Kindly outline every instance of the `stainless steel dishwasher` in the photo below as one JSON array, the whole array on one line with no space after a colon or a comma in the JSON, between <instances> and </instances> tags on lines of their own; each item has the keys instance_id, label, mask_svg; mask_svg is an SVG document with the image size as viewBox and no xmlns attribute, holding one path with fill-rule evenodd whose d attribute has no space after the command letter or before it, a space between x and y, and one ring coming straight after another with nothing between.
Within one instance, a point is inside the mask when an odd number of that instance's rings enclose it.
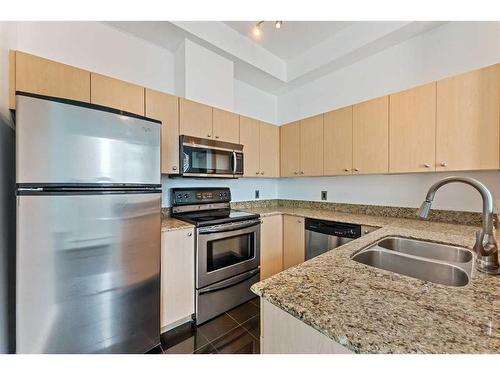
<instances>
[{"instance_id":1,"label":"stainless steel dishwasher","mask_svg":"<svg viewBox=\"0 0 500 375\"><path fill-rule=\"evenodd\" d=\"M380 228L377 227L362 225L338 222L324 220L305 218L305 225L306 260L311 259L327 251L338 247L353 240Z\"/></svg>"}]
</instances>

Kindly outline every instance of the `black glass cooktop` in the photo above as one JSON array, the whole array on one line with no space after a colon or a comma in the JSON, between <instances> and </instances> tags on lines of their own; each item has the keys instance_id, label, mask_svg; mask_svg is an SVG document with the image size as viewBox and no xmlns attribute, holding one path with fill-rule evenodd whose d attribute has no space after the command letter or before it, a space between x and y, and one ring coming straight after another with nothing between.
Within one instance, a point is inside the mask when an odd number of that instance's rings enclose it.
<instances>
[{"instance_id":1,"label":"black glass cooktop","mask_svg":"<svg viewBox=\"0 0 500 375\"><path fill-rule=\"evenodd\" d=\"M242 211L226 209L220 209L216 210L198 211L193 212L174 214L172 216L179 219L186 221L197 226L205 226L218 224L232 222L254 219L259 217L258 214Z\"/></svg>"}]
</instances>

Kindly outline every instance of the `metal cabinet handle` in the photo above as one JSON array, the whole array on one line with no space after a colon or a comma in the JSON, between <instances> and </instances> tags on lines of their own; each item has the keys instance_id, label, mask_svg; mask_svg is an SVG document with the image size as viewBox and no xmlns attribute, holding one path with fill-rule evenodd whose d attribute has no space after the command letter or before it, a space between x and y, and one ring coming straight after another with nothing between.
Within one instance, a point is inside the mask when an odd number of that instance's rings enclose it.
<instances>
[{"instance_id":1,"label":"metal cabinet handle","mask_svg":"<svg viewBox=\"0 0 500 375\"><path fill-rule=\"evenodd\" d=\"M430 168L430 165L428 164L424 164L425 169L426 168Z\"/></svg>"},{"instance_id":2,"label":"metal cabinet handle","mask_svg":"<svg viewBox=\"0 0 500 375\"><path fill-rule=\"evenodd\" d=\"M259 171L256 171L255 174L258 175L259 175Z\"/></svg>"},{"instance_id":3,"label":"metal cabinet handle","mask_svg":"<svg viewBox=\"0 0 500 375\"><path fill-rule=\"evenodd\" d=\"M359 168L354 168L354 171L359 172Z\"/></svg>"},{"instance_id":4,"label":"metal cabinet handle","mask_svg":"<svg viewBox=\"0 0 500 375\"><path fill-rule=\"evenodd\" d=\"M219 136L216 135L215 138L218 139L219 139Z\"/></svg>"},{"instance_id":5,"label":"metal cabinet handle","mask_svg":"<svg viewBox=\"0 0 500 375\"><path fill-rule=\"evenodd\" d=\"M294 171L294 174L297 175L299 173L296 171Z\"/></svg>"},{"instance_id":6,"label":"metal cabinet handle","mask_svg":"<svg viewBox=\"0 0 500 375\"><path fill-rule=\"evenodd\" d=\"M300 174L303 175L304 173L304 171L300 171Z\"/></svg>"},{"instance_id":7,"label":"metal cabinet handle","mask_svg":"<svg viewBox=\"0 0 500 375\"><path fill-rule=\"evenodd\" d=\"M192 236L192 232L190 232L187 234L189 238L190 237Z\"/></svg>"},{"instance_id":8,"label":"metal cabinet handle","mask_svg":"<svg viewBox=\"0 0 500 375\"><path fill-rule=\"evenodd\" d=\"M176 171L177 170L177 166L172 166L172 170Z\"/></svg>"},{"instance_id":9,"label":"metal cabinet handle","mask_svg":"<svg viewBox=\"0 0 500 375\"><path fill-rule=\"evenodd\" d=\"M208 135L206 136L210 138L211 136L211 134L206 134Z\"/></svg>"},{"instance_id":10,"label":"metal cabinet handle","mask_svg":"<svg viewBox=\"0 0 500 375\"><path fill-rule=\"evenodd\" d=\"M349 169L347 168L344 169L345 172L349 172Z\"/></svg>"},{"instance_id":11,"label":"metal cabinet handle","mask_svg":"<svg viewBox=\"0 0 500 375\"><path fill-rule=\"evenodd\" d=\"M447 163L446 162L442 162L440 163L441 167L447 167Z\"/></svg>"},{"instance_id":12,"label":"metal cabinet handle","mask_svg":"<svg viewBox=\"0 0 500 375\"><path fill-rule=\"evenodd\" d=\"M259 173L262 175L264 175L264 172L262 171Z\"/></svg>"}]
</instances>

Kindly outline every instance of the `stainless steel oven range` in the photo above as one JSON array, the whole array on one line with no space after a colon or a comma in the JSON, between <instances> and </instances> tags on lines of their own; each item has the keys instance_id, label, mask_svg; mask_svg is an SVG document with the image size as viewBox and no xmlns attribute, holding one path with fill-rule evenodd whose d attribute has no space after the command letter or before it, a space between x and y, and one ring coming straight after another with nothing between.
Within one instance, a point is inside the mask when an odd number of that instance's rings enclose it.
<instances>
[{"instance_id":1,"label":"stainless steel oven range","mask_svg":"<svg viewBox=\"0 0 500 375\"><path fill-rule=\"evenodd\" d=\"M232 308L253 298L253 294L250 290L250 286L260 280L260 219L258 214L230 209L231 192L229 188L175 188L171 190L172 216L196 225L196 260L195 264L196 306L196 321L198 325Z\"/></svg>"}]
</instances>

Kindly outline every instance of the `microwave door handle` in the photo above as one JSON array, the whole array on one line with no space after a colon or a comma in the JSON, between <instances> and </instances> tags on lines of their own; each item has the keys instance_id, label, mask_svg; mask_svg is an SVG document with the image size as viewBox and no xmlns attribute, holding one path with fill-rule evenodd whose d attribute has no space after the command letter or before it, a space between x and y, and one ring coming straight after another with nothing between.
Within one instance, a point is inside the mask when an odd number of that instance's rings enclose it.
<instances>
[{"instance_id":1,"label":"microwave door handle","mask_svg":"<svg viewBox=\"0 0 500 375\"><path fill-rule=\"evenodd\" d=\"M233 154L232 159L233 157L233 171L232 169L233 174L236 174L237 162L236 152L234 151L231 153Z\"/></svg>"}]
</instances>

